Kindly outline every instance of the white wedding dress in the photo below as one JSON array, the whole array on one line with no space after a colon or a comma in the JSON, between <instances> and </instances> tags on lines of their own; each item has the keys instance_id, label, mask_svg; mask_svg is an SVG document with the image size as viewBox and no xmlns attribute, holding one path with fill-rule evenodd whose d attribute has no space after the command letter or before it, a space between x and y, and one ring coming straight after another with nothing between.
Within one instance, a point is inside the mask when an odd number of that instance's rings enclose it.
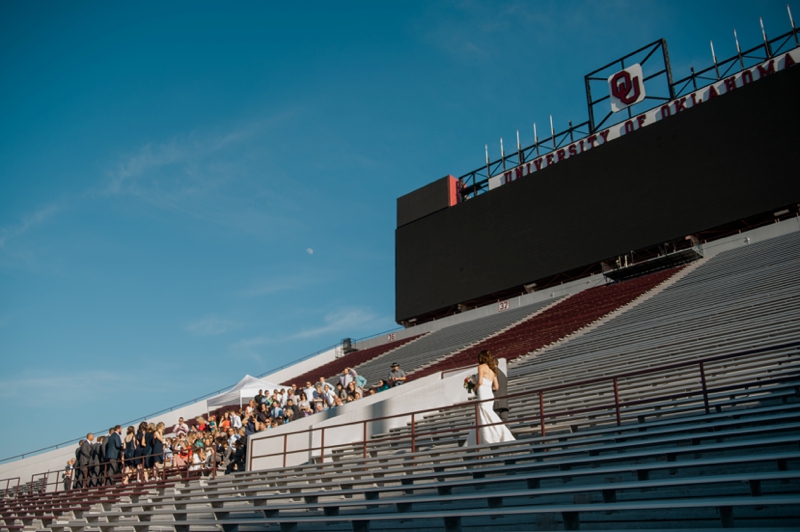
<instances>
[{"instance_id":1,"label":"white wedding dress","mask_svg":"<svg viewBox=\"0 0 800 532\"><path fill-rule=\"evenodd\" d=\"M497 443L511 441L515 441L515 438L493 409L493 401L494 395L492 389L492 381L484 378L482 384L476 388L478 401L486 401L480 403L478 409L478 416L480 427L480 444ZM476 445L476 430L473 428L468 435L464 446Z\"/></svg>"}]
</instances>

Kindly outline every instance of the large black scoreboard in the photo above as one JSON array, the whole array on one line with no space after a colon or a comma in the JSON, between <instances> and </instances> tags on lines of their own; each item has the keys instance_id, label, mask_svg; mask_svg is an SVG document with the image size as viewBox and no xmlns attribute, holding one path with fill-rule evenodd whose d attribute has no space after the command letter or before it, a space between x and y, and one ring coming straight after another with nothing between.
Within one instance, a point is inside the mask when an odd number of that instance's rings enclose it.
<instances>
[{"instance_id":1,"label":"large black scoreboard","mask_svg":"<svg viewBox=\"0 0 800 532\"><path fill-rule=\"evenodd\" d=\"M790 59L755 78L734 80L697 104L678 101L673 108L656 109L659 120L609 142L587 148L581 143L581 153L517 179L506 179L502 186L457 204L445 200L444 184L429 189L438 191L439 200L403 199L403 205L426 205L408 214L399 206L396 234L396 318L398 322L450 308L456 305L628 253L800 202L800 70Z\"/></svg>"}]
</instances>

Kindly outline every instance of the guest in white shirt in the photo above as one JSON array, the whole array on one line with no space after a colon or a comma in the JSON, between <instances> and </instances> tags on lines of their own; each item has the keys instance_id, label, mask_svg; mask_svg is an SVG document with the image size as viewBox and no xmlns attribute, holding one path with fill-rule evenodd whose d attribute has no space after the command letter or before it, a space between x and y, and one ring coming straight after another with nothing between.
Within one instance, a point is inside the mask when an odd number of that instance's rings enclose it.
<instances>
[{"instance_id":1,"label":"guest in white shirt","mask_svg":"<svg viewBox=\"0 0 800 532\"><path fill-rule=\"evenodd\" d=\"M189 429L188 424L185 423L183 417L180 417L178 422L173 428L171 432L177 436L181 435L181 434L185 436L189 433Z\"/></svg>"}]
</instances>

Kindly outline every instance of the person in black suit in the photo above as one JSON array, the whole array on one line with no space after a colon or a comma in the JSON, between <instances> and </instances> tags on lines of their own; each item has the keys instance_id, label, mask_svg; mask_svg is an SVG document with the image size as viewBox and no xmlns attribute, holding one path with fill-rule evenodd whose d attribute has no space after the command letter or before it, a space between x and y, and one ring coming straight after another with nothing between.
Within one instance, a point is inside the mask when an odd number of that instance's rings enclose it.
<instances>
[{"instance_id":1,"label":"person in black suit","mask_svg":"<svg viewBox=\"0 0 800 532\"><path fill-rule=\"evenodd\" d=\"M93 475L91 468L93 449L94 434L90 433L86 436L86 440L81 440L79 447L76 453L78 469L76 472L76 488L81 488L89 486L88 482L90 474Z\"/></svg>"},{"instance_id":2,"label":"person in black suit","mask_svg":"<svg viewBox=\"0 0 800 532\"><path fill-rule=\"evenodd\" d=\"M102 465L101 454L103 451L103 445L104 437L100 436L91 446L90 455L89 480L89 487L102 486Z\"/></svg>"},{"instance_id":3,"label":"person in black suit","mask_svg":"<svg viewBox=\"0 0 800 532\"><path fill-rule=\"evenodd\" d=\"M85 468L81 468L81 449L85 440L80 440L78 446L75 451L75 467L73 483L73 489L78 489L83 487L86 473Z\"/></svg>"},{"instance_id":4,"label":"person in black suit","mask_svg":"<svg viewBox=\"0 0 800 532\"><path fill-rule=\"evenodd\" d=\"M500 419L507 424L509 411L508 400L503 397L507 395L507 384L508 380L507 375L507 367L505 363L500 364L498 359L498 370L496 375L498 382L498 388L495 392L495 396L501 398L493 402L493 409Z\"/></svg>"},{"instance_id":5,"label":"person in black suit","mask_svg":"<svg viewBox=\"0 0 800 532\"><path fill-rule=\"evenodd\" d=\"M120 461L122 450L122 441L120 436L121 430L121 425L116 425L110 432L106 442L106 449L105 454L108 465L107 468L107 484L114 484L114 477L120 473Z\"/></svg>"},{"instance_id":6,"label":"person in black suit","mask_svg":"<svg viewBox=\"0 0 800 532\"><path fill-rule=\"evenodd\" d=\"M228 465L227 465L225 473L228 474L236 471L240 471L244 469L246 454L246 441L243 439L239 439L235 441L235 450Z\"/></svg>"}]
</instances>

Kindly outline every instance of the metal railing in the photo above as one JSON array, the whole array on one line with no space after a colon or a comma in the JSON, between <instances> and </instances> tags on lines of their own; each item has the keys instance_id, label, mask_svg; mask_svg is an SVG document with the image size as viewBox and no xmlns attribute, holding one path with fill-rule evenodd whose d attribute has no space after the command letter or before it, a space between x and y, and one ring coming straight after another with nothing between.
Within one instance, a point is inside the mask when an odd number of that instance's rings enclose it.
<instances>
[{"instance_id":1,"label":"metal railing","mask_svg":"<svg viewBox=\"0 0 800 532\"><path fill-rule=\"evenodd\" d=\"M526 147L521 146L518 131L516 149L506 154L501 138L501 158L492 161L486 147L485 164L459 177L462 187L462 198L474 197L487 191L489 178L542 156L554 153L559 149L578 140L585 139L598 131L599 127L605 123L605 119L595 128L592 119L573 125L572 121L568 121L569 127L560 131L555 130L551 115L550 120L550 136L539 139L535 123L533 127L534 143ZM724 79L729 76L748 69L796 47L800 46L799 31L795 26L790 14L791 30L772 39L768 39L762 25L762 34L765 42L741 52L737 38L737 54L722 61L718 61L712 47L712 66L696 71L690 66L691 73L685 77L668 83L670 94L677 98ZM645 112L663 104L657 103L641 111ZM642 48L642 51L658 43L658 41ZM619 122L615 122L606 125L609 127Z\"/></svg>"},{"instance_id":2,"label":"metal railing","mask_svg":"<svg viewBox=\"0 0 800 532\"><path fill-rule=\"evenodd\" d=\"M181 466L176 466L174 457L182 452L181 450L172 451L166 450L161 453L144 455L128 458L122 457L118 460L95 463L73 468L37 473L33 474L29 483L20 486L20 477L0 479L0 484L6 482L5 497L15 497L26 495L56 493L67 491L75 491L90 490L118 484L142 484L164 482L173 477L189 480L195 477L208 475L215 479L218 466L216 448L211 448L213 466L207 467L203 464L195 464L188 462ZM147 460L161 457L160 468L154 460L151 465ZM16 480L16 487L10 490L10 483Z\"/></svg>"},{"instance_id":3,"label":"metal railing","mask_svg":"<svg viewBox=\"0 0 800 532\"><path fill-rule=\"evenodd\" d=\"M326 453L331 453L340 448L352 448L360 446L363 457L367 457L369 443L387 443L405 442L410 448L412 453L417 452L419 439L475 429L477 444L480 445L480 433L482 428L494 426L500 423L481 425L478 413L481 403L501 399L531 399L538 404L538 413L514 418L509 422L517 424L536 422L542 438L547 435L547 424L555 420L572 418L577 415L590 413L607 412L617 427L622 424L624 414L629 410L652 403L696 397L702 404L700 408L706 415L711 413L710 395L745 390L751 394L767 385L785 383L788 377L763 378L714 387L709 386L706 373L709 364L792 349L793 354L800 352L800 341L709 357L699 360L688 361L567 383L490 399L470 401L447 406L372 418L360 421L322 427L313 427L302 431L259 438L259 442L278 440L272 445L266 446L280 451L261 454L250 453L248 470L252 470L254 460L282 456L283 467L287 466L287 456L294 454L319 452L319 460L324 462ZM622 382L629 379L673 371L690 368L691 374L680 374L680 380L684 381L691 376L698 380L695 388L683 391L630 400L622 400ZM607 393L613 397L613 403L551 411L545 410L545 396L557 392L605 384ZM419 430L418 421L431 414L437 414L472 407L475 416L469 425L452 425L440 430ZM410 433L383 437L371 440L367 437L368 424L409 417ZM358 432L362 434L362 440L325 446L325 432L349 427L350 434ZM301 449L289 450L288 438L299 434L308 434L311 444ZM673 383L668 377L657 386L663 386ZM319 434L319 445L312 444ZM795 378L800 378L799 370Z\"/></svg>"}]
</instances>

